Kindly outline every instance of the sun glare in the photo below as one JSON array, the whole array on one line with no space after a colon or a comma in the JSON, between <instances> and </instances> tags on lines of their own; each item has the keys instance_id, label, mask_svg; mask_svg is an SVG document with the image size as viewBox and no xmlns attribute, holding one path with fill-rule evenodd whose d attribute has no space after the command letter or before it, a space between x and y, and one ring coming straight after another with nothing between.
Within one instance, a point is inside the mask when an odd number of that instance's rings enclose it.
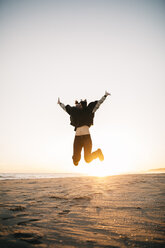
<instances>
[{"instance_id":1,"label":"sun glare","mask_svg":"<svg viewBox=\"0 0 165 248\"><path fill-rule=\"evenodd\" d=\"M112 164L110 167L110 163L104 162L106 161L101 162L98 160L94 161L91 164L87 164L82 161L79 166L78 168L77 166L77 172L79 172L90 176L103 177L122 174L125 172L121 167L114 166L113 168Z\"/></svg>"},{"instance_id":2,"label":"sun glare","mask_svg":"<svg viewBox=\"0 0 165 248\"><path fill-rule=\"evenodd\" d=\"M103 177L112 175L112 174L106 171L102 168L97 168L99 167L95 168L94 170L88 172L89 177L90 176Z\"/></svg>"},{"instance_id":3,"label":"sun glare","mask_svg":"<svg viewBox=\"0 0 165 248\"><path fill-rule=\"evenodd\" d=\"M94 161L93 161L87 170L87 174L91 176L95 176L102 177L112 175L117 175L129 173L136 171L136 160L138 156L139 151L138 148L139 147L138 142L138 138L134 135L128 135L128 133L121 132L119 133L115 130L113 130L113 134L111 134L108 138L107 132L101 132L100 134L96 133L95 135L97 144L102 144L102 148L104 155L105 159L102 163L98 159ZM101 135L102 139L100 141L99 138Z\"/></svg>"}]
</instances>

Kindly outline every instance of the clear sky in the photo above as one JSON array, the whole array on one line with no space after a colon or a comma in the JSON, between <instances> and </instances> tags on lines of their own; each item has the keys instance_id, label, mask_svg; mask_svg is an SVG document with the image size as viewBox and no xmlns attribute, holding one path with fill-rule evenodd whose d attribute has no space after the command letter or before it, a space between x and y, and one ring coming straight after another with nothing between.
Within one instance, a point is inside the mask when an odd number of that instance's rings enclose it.
<instances>
[{"instance_id":1,"label":"clear sky","mask_svg":"<svg viewBox=\"0 0 165 248\"><path fill-rule=\"evenodd\" d=\"M153 1L137 0L108 0L59 1L43 0L0 0L0 141L0 172L90 172L95 171L107 173L146 170L152 168L165 167L165 83L165 2L158 0ZM100 107L95 116L94 126L90 128L93 141L93 149L102 148L105 158L104 162L94 162L86 165L83 159L77 168L72 163L72 148L74 136L73 127L69 125L69 115L62 110L57 104L58 96L63 103L73 105L75 100L87 98L88 101L99 100L106 90L112 94Z\"/></svg>"}]
</instances>

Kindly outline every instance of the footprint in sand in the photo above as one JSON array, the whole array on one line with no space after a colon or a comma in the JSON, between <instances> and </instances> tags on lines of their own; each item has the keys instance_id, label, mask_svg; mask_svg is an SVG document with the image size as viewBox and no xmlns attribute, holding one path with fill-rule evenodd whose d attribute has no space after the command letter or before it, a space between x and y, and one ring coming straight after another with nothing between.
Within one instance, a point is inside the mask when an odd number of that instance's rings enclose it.
<instances>
[{"instance_id":1,"label":"footprint in sand","mask_svg":"<svg viewBox=\"0 0 165 248\"><path fill-rule=\"evenodd\" d=\"M66 200L66 198L65 197L53 196L48 197L51 199L60 200Z\"/></svg>"},{"instance_id":2,"label":"footprint in sand","mask_svg":"<svg viewBox=\"0 0 165 248\"><path fill-rule=\"evenodd\" d=\"M2 220L6 220L11 219L16 217L14 216L9 216L7 217L3 217Z\"/></svg>"},{"instance_id":3,"label":"footprint in sand","mask_svg":"<svg viewBox=\"0 0 165 248\"><path fill-rule=\"evenodd\" d=\"M69 213L71 211L69 210L64 210L61 212L57 214L62 215L64 215Z\"/></svg>"},{"instance_id":4,"label":"footprint in sand","mask_svg":"<svg viewBox=\"0 0 165 248\"><path fill-rule=\"evenodd\" d=\"M19 222L18 221L17 225L25 225L29 223L29 222L33 222L41 220L39 219L30 219L25 221Z\"/></svg>"},{"instance_id":5,"label":"footprint in sand","mask_svg":"<svg viewBox=\"0 0 165 248\"><path fill-rule=\"evenodd\" d=\"M40 236L34 235L36 234L26 233L22 233L18 232L20 233L15 233L14 236L15 238L29 243L34 244L40 244L42 243L39 239L43 238Z\"/></svg>"},{"instance_id":6,"label":"footprint in sand","mask_svg":"<svg viewBox=\"0 0 165 248\"><path fill-rule=\"evenodd\" d=\"M9 209L12 211L24 211L26 208L23 206L17 206Z\"/></svg>"}]
</instances>

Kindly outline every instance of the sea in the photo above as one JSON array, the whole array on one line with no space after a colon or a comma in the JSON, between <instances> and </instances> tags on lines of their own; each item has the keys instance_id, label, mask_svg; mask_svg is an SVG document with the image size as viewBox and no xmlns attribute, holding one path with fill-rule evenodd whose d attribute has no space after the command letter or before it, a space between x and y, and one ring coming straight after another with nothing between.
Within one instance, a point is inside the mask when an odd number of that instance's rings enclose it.
<instances>
[{"instance_id":1,"label":"sea","mask_svg":"<svg viewBox=\"0 0 165 248\"><path fill-rule=\"evenodd\" d=\"M59 178L76 177L81 177L88 176L90 175L79 173L0 173L0 180L10 180L17 179L15 180L22 179L36 179ZM165 176L165 173L136 173L139 174L164 174ZM131 174L133 173L129 173L127 174Z\"/></svg>"},{"instance_id":2,"label":"sea","mask_svg":"<svg viewBox=\"0 0 165 248\"><path fill-rule=\"evenodd\" d=\"M76 177L81 177L86 176L88 175L77 173L0 173L0 180L5 180L22 179L35 179L58 178Z\"/></svg>"}]
</instances>

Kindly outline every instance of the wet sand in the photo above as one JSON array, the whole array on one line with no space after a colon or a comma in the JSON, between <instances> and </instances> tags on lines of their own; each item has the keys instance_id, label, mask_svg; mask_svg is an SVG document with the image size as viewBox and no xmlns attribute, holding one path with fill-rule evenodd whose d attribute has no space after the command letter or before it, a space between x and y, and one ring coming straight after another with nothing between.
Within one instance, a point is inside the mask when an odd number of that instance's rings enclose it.
<instances>
[{"instance_id":1,"label":"wet sand","mask_svg":"<svg viewBox=\"0 0 165 248\"><path fill-rule=\"evenodd\" d=\"M96 177L83 177L47 179L5 180L0 182L0 247L84 247L82 248L94 247L165 247L165 174L138 174L136 175L128 175L112 176L100 178Z\"/></svg>"}]
</instances>

